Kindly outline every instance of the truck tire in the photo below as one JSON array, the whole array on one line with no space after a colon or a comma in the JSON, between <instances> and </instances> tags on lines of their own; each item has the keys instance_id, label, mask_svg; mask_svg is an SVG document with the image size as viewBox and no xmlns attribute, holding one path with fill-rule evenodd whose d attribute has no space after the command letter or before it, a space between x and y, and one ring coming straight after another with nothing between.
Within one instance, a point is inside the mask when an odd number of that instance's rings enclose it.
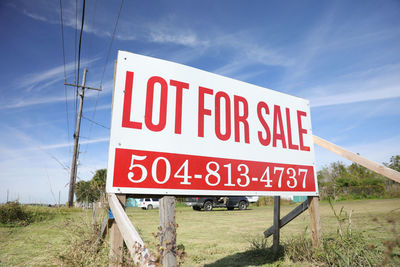
<instances>
[{"instance_id":1,"label":"truck tire","mask_svg":"<svg viewBox=\"0 0 400 267\"><path fill-rule=\"evenodd\" d=\"M205 203L204 201L204 206L203 206L205 211L211 211L213 209L213 205L211 201L206 201Z\"/></svg>"},{"instance_id":2,"label":"truck tire","mask_svg":"<svg viewBox=\"0 0 400 267\"><path fill-rule=\"evenodd\" d=\"M245 210L247 207L247 203L244 201L240 201L238 205L239 210Z\"/></svg>"}]
</instances>

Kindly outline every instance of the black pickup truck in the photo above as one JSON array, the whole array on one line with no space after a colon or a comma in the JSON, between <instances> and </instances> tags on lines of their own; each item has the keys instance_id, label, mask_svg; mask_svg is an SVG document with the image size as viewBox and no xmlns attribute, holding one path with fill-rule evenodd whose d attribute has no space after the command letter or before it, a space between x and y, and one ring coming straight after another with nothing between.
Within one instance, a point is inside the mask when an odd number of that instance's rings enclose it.
<instances>
[{"instance_id":1,"label":"black pickup truck","mask_svg":"<svg viewBox=\"0 0 400 267\"><path fill-rule=\"evenodd\" d=\"M249 204L248 199L245 197L218 197L212 196L210 197L198 197L186 198L186 202L184 203L188 206L191 206L194 210L198 210L199 212L202 208L206 211L210 211L214 208L226 208L229 210L234 210L232 209L237 208L240 210L246 210Z\"/></svg>"}]
</instances>

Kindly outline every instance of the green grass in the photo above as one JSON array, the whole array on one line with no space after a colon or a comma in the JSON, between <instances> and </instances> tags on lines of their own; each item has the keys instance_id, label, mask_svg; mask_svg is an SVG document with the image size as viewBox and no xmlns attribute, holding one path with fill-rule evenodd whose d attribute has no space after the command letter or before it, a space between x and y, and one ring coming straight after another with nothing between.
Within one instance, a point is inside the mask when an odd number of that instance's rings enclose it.
<instances>
[{"instance_id":1,"label":"green grass","mask_svg":"<svg viewBox=\"0 0 400 267\"><path fill-rule=\"evenodd\" d=\"M38 207L28 207L29 210L38 214L42 217L39 222L32 223L26 226L14 225L16 226L6 225L0 226L0 266L60 266L61 262L59 257L66 249L69 244L65 241L73 235L70 233L77 230L76 224L89 225L91 214L83 212L79 209L73 209Z\"/></svg>"},{"instance_id":2,"label":"green grass","mask_svg":"<svg viewBox=\"0 0 400 267\"><path fill-rule=\"evenodd\" d=\"M305 256L306 262L295 262L307 253L316 254L308 247L306 239L303 243L302 238L309 238L309 217L307 211L286 226L281 231L281 240L287 250L293 244L291 253L287 252L278 259L274 259L266 248L271 245L271 236L265 245L261 244L263 231L272 225L273 217L273 211L272 206L257 207L251 205L249 210L241 211L228 211L224 209L217 209L210 212L198 212L186 207L178 206L176 210L177 232L177 243L185 246L186 257L183 266L289 266L319 265ZM32 223L27 226L0 226L0 266L105 266L107 261L107 245L98 255L87 252L87 247L92 247L91 211L75 210L55 213L50 219ZM352 233L361 233L363 237L362 242L379 250L383 260L385 249L391 244L385 242L394 240L397 234L393 232L393 228L400 230L400 199L377 199L373 200L342 201L335 203L334 207L337 212L342 208L349 214L352 209L351 222ZM127 208L127 212L134 225L151 251L155 254L155 246L158 242L152 234L157 232L159 219L157 210L144 210L137 208ZM327 201L320 204L322 229L327 242L337 241L338 220L336 219ZM297 205L284 204L281 211L282 217ZM400 251L396 248L391 252L395 258L400 256ZM304 244L304 252L300 249ZM255 244L261 245L256 249ZM350 224L346 221L346 227Z\"/></svg>"},{"instance_id":3,"label":"green grass","mask_svg":"<svg viewBox=\"0 0 400 267\"><path fill-rule=\"evenodd\" d=\"M265 230L272 225L273 217L273 206L261 207L250 206L250 210L240 211L227 211L223 209L217 209L210 212L197 212L189 208L177 208L176 213L176 220L179 226L177 230L177 244L184 244L187 255L184 266L203 266L207 264L211 266L250 266L241 264L248 260L250 245L249 239L262 235ZM352 211L351 224L354 231L364 232L366 241L383 250L383 243L393 237L391 230L392 224L387 222L387 219L393 219L398 229L400 225L400 199L385 199L381 200L370 200L344 201L335 203L334 207L338 210L342 207L348 212ZM145 211L135 208L128 208L128 214L133 223L139 230L145 242L151 248L155 247L156 241L151 234L157 232L158 222L158 210ZM299 235L306 231L306 236L311 236L308 229L309 221L309 212L305 212L281 230L281 237L282 241L289 240L295 235ZM320 206L322 227L325 234L336 234L338 223L330 207L328 202L322 202ZM297 205L282 205L281 216L285 215ZM372 220L378 217L378 223ZM283 259L281 264L288 260ZM269 261L267 256L265 264ZM258 262L256 266L262 266Z\"/></svg>"}]
</instances>

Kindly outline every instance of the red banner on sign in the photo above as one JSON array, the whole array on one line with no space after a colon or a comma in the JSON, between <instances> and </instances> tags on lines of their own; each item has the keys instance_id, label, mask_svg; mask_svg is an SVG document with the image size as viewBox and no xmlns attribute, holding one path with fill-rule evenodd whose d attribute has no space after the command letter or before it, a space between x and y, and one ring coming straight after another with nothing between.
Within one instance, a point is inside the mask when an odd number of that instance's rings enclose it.
<instances>
[{"instance_id":1,"label":"red banner on sign","mask_svg":"<svg viewBox=\"0 0 400 267\"><path fill-rule=\"evenodd\" d=\"M117 148L115 156L114 177L113 186L123 188L148 188L169 189L186 190L190 191L195 190L203 190L246 191L257 192L264 191L283 192L287 193L294 192L316 192L316 187L313 166L294 165L232 159L200 156L125 149Z\"/></svg>"}]
</instances>

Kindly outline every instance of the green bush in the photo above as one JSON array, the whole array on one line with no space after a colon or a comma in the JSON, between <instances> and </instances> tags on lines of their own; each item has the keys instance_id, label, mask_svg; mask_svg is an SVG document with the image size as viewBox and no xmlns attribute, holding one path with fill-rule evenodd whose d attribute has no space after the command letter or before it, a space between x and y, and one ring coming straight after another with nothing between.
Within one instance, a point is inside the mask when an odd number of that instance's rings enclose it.
<instances>
[{"instance_id":1,"label":"green bush","mask_svg":"<svg viewBox=\"0 0 400 267\"><path fill-rule=\"evenodd\" d=\"M284 242L285 254L292 262L311 262L318 266L379 266L384 260L383 252L375 247L369 245L364 236L360 233L344 232L342 235L338 234L333 234L323 237L321 246L318 248L313 248L310 239L306 238L304 235L296 237Z\"/></svg>"},{"instance_id":2,"label":"green bush","mask_svg":"<svg viewBox=\"0 0 400 267\"><path fill-rule=\"evenodd\" d=\"M8 203L0 205L0 224L14 226L24 226L36 222L52 219L58 214L65 214L63 213L74 211L74 209L67 210L66 208L43 207L39 206L26 206L22 205L18 202L8 202Z\"/></svg>"},{"instance_id":3,"label":"green bush","mask_svg":"<svg viewBox=\"0 0 400 267\"><path fill-rule=\"evenodd\" d=\"M0 223L3 224L19 224L26 225L30 223L32 218L31 214L22 206L17 202L8 202L8 203L0 205Z\"/></svg>"}]
</instances>

